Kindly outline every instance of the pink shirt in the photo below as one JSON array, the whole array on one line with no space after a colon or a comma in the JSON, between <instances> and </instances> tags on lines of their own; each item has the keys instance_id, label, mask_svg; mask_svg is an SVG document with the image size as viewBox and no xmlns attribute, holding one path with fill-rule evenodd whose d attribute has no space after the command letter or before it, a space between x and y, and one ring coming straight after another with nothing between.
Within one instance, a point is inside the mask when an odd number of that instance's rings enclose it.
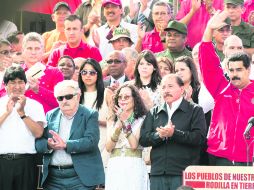
<instances>
[{"instance_id":1,"label":"pink shirt","mask_svg":"<svg viewBox=\"0 0 254 190\"><path fill-rule=\"evenodd\" d=\"M159 33L160 32L157 32L155 28L152 31L148 32L146 32L144 37L142 41L142 50L143 50L147 49L152 51L153 53L157 53L165 50L164 49L162 42L161 43L161 39Z\"/></svg>"},{"instance_id":2,"label":"pink shirt","mask_svg":"<svg viewBox=\"0 0 254 190\"><path fill-rule=\"evenodd\" d=\"M254 4L253 0L245 0L244 4L245 10L244 15L243 13L242 17L245 22L249 22L248 19L250 13L254 11ZM250 23L253 25L254 25L254 23Z\"/></svg>"},{"instance_id":3,"label":"pink shirt","mask_svg":"<svg viewBox=\"0 0 254 190\"><path fill-rule=\"evenodd\" d=\"M90 46L90 45L81 41L79 46L75 48L72 48L67 44L63 47L56 49L50 54L48 61L48 65L50 65L56 67L58 63L59 58L64 55L67 55L73 58L81 57L86 58L92 58L99 62L102 60L101 54L100 53L97 47Z\"/></svg>"},{"instance_id":4,"label":"pink shirt","mask_svg":"<svg viewBox=\"0 0 254 190\"><path fill-rule=\"evenodd\" d=\"M208 21L210 19L210 15L207 11L204 4L201 4L201 5L200 9L196 11L196 12L191 19L188 25L187 26L188 31L187 42L188 45L193 48L195 45L197 43L201 41L202 37ZM180 20L188 14L191 8L191 0L182 0L181 5L181 7L177 14L176 19L176 20ZM217 10L223 10L223 0L213 0L213 7Z\"/></svg>"},{"instance_id":5,"label":"pink shirt","mask_svg":"<svg viewBox=\"0 0 254 190\"><path fill-rule=\"evenodd\" d=\"M42 104L45 112L46 113L52 109L58 107L58 104L55 97L54 96L54 87L56 84L64 79L62 74L61 71L54 67L48 66L47 66L44 72L45 72L45 75L40 78L39 89L38 94L35 93L31 90L27 90L25 94L28 97L37 101ZM24 69L27 70L27 68Z\"/></svg>"}]
</instances>

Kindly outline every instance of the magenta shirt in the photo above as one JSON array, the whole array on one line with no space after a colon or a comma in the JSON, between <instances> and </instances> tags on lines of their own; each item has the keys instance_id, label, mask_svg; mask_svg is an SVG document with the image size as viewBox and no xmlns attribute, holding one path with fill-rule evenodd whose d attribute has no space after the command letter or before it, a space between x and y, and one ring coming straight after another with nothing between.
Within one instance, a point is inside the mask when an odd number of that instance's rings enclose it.
<instances>
[{"instance_id":1,"label":"magenta shirt","mask_svg":"<svg viewBox=\"0 0 254 190\"><path fill-rule=\"evenodd\" d=\"M50 54L47 64L51 66L56 67L58 63L59 58L64 55L67 55L73 58L81 57L86 58L92 58L99 62L102 60L102 57L100 53L98 48L90 45L81 41L79 46L75 48L72 48L67 44L63 47L56 49Z\"/></svg>"},{"instance_id":2,"label":"magenta shirt","mask_svg":"<svg viewBox=\"0 0 254 190\"><path fill-rule=\"evenodd\" d=\"M35 93L31 90L26 91L25 95L30 98L36 100L43 105L43 106L45 113L46 113L52 109L58 107L58 104L55 97L54 96L54 87L56 84L64 79L62 74L61 71L54 67L48 66L47 66L45 71L45 75L40 78L40 81L38 94Z\"/></svg>"},{"instance_id":3,"label":"magenta shirt","mask_svg":"<svg viewBox=\"0 0 254 190\"><path fill-rule=\"evenodd\" d=\"M152 31L148 32L146 32L144 37L142 41L142 50L146 50L146 49L150 50L154 53L160 52L165 50L164 49L162 42L161 43L161 39L159 33L160 32L157 32L155 28Z\"/></svg>"},{"instance_id":4,"label":"magenta shirt","mask_svg":"<svg viewBox=\"0 0 254 190\"><path fill-rule=\"evenodd\" d=\"M187 26L188 31L187 42L188 45L193 48L194 47L196 43L200 42L202 38L204 32L208 21L210 18L210 16L206 10L204 3L203 5L202 3L200 9L195 12L197 13L195 13ZM181 7L177 14L176 19L176 20L180 20L188 14L191 8L191 0L182 0L181 5ZM223 0L214 0L213 3L213 7L217 10L223 10Z\"/></svg>"}]
</instances>

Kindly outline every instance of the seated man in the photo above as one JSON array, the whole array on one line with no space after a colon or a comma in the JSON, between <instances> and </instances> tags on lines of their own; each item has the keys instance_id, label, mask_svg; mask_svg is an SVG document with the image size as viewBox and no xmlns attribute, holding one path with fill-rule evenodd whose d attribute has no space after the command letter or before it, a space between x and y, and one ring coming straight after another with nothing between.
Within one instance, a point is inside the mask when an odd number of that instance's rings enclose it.
<instances>
[{"instance_id":1,"label":"seated man","mask_svg":"<svg viewBox=\"0 0 254 190\"><path fill-rule=\"evenodd\" d=\"M43 133L43 125L46 123L44 111L42 105L36 101L25 96L25 88L27 80L24 70L19 66L12 66L6 69L4 77L4 83L7 93L8 94L0 99L0 145L1 143L0 150L0 189L5 190L31 190L36 188L36 168L35 157L36 153L35 146L35 138L41 137Z\"/></svg>"},{"instance_id":2,"label":"seated man","mask_svg":"<svg viewBox=\"0 0 254 190\"><path fill-rule=\"evenodd\" d=\"M54 94L57 100L59 107L47 113L46 120L47 118L47 126L44 131L43 137L36 141L36 148L39 153L44 153L43 164L43 173L42 184L45 189L79 189L86 190L95 189L96 185L104 184L104 171L100 152L98 147L99 137L98 116L98 112L87 108L79 104L80 96L81 93L77 82L70 80L65 80L58 83L54 90Z\"/></svg>"}]
</instances>

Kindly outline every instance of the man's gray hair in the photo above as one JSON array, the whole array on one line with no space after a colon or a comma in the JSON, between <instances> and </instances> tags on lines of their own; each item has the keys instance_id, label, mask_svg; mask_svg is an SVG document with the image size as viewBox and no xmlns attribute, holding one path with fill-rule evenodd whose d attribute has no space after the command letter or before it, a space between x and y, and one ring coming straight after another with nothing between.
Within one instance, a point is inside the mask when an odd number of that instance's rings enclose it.
<instances>
[{"instance_id":1,"label":"man's gray hair","mask_svg":"<svg viewBox=\"0 0 254 190\"><path fill-rule=\"evenodd\" d=\"M64 80L60 82L55 85L54 90L54 96L57 97L57 96L62 89L66 87L69 87L74 89L75 91L75 93L79 93L80 95L80 89L78 84L79 83L73 80Z\"/></svg>"},{"instance_id":2,"label":"man's gray hair","mask_svg":"<svg viewBox=\"0 0 254 190\"><path fill-rule=\"evenodd\" d=\"M42 37L39 33L34 32L30 32L26 34L23 39L22 44L22 48L24 48L26 46L27 42L31 41L35 41L39 42L42 46L44 49L44 41Z\"/></svg>"}]
</instances>

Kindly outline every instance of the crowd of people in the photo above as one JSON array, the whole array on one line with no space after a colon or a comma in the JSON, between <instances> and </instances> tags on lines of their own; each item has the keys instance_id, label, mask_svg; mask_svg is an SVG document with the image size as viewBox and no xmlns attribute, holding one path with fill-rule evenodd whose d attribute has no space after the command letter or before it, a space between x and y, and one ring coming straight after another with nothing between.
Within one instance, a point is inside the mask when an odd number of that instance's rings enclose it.
<instances>
[{"instance_id":1,"label":"crowd of people","mask_svg":"<svg viewBox=\"0 0 254 190\"><path fill-rule=\"evenodd\" d=\"M165 0L142 0L138 2L131 0L127 13L120 0L88 0L81 3L76 10L72 10L66 2L59 2L53 7L52 20L55 24L55 29L41 34L35 32L23 33L19 31L10 32L0 39L0 145L0 190L33 190L40 186L46 190L57 190L62 189L85 190L103 189L108 190L190 190L194 188L182 185L183 178L182 173L189 165L234 166L247 166L251 164L253 152L253 132L245 130L250 118L254 117L254 62L254 17L253 2L241 0L181 0L180 9L177 15L173 15L173 5ZM42 165L42 171L38 170L38 165ZM38 181L38 174L43 175Z\"/></svg>"}]
</instances>

